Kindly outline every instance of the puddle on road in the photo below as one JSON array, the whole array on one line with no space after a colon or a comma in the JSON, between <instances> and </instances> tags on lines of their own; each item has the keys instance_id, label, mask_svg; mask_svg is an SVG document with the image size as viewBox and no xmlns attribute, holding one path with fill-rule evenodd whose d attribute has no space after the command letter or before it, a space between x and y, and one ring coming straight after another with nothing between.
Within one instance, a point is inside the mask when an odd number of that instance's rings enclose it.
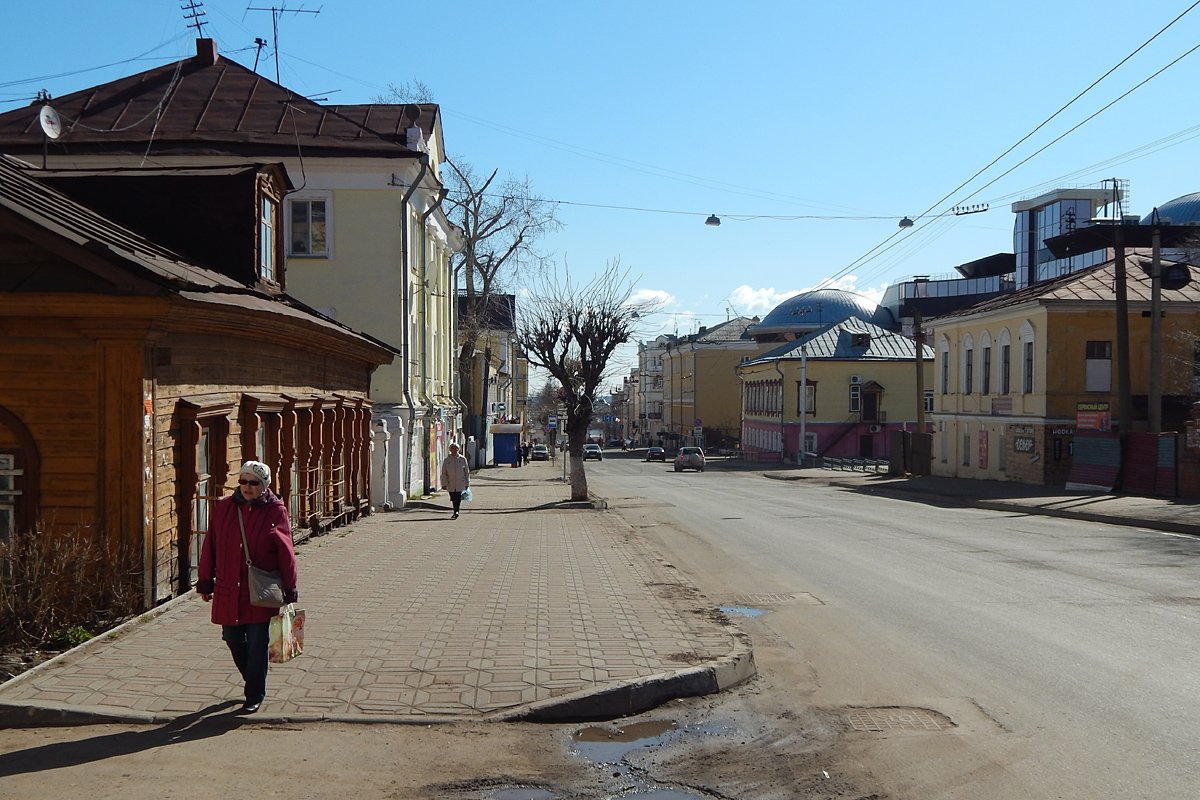
<instances>
[{"instance_id":1,"label":"puddle on road","mask_svg":"<svg viewBox=\"0 0 1200 800\"><path fill-rule=\"evenodd\" d=\"M611 764L619 762L630 752L636 749L661 745L676 728L676 724L671 721L647 721L630 724L621 728L612 729L594 726L582 729L572 735L575 751L594 763Z\"/></svg>"},{"instance_id":2,"label":"puddle on road","mask_svg":"<svg viewBox=\"0 0 1200 800\"><path fill-rule=\"evenodd\" d=\"M747 617L760 617L770 613L766 610L741 606L718 606L719 610L728 615Z\"/></svg>"},{"instance_id":3,"label":"puddle on road","mask_svg":"<svg viewBox=\"0 0 1200 800\"><path fill-rule=\"evenodd\" d=\"M704 800L704 795L659 784L650 777L631 765L627 758L633 751L675 743L689 736L718 736L727 737L737 733L736 728L724 722L711 722L680 727L673 721L653 721L634 722L621 726L589 726L576 731L571 736L571 750L573 754L584 757L598 768L606 781L616 779L623 787L618 795L604 795L608 797L635 798L639 800ZM499 789L488 795L488 800L556 800L561 796L548 789L526 787Z\"/></svg>"}]
</instances>

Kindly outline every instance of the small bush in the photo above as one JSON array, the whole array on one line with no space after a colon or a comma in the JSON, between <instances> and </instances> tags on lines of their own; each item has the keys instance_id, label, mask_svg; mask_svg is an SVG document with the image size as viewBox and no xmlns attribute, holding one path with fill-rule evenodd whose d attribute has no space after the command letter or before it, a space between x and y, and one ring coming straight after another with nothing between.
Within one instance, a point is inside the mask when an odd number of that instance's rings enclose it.
<instances>
[{"instance_id":1,"label":"small bush","mask_svg":"<svg viewBox=\"0 0 1200 800\"><path fill-rule=\"evenodd\" d=\"M93 638L95 636L82 626L71 626L71 627L58 631L52 636L51 643L56 646L69 649L77 646Z\"/></svg>"},{"instance_id":2,"label":"small bush","mask_svg":"<svg viewBox=\"0 0 1200 800\"><path fill-rule=\"evenodd\" d=\"M77 645L142 609L139 560L129 547L111 547L87 527L53 532L41 524L33 530L15 533L0 543L0 617L7 621L0 629L0 646L36 647L41 646L68 647Z\"/></svg>"}]
</instances>

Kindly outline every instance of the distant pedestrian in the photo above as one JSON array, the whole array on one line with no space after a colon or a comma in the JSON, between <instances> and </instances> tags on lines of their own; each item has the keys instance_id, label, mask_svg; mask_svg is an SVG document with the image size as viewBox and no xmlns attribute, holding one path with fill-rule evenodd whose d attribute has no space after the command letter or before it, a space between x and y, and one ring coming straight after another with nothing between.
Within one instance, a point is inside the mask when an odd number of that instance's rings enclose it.
<instances>
[{"instance_id":1,"label":"distant pedestrian","mask_svg":"<svg viewBox=\"0 0 1200 800\"><path fill-rule=\"evenodd\" d=\"M441 466L440 477L442 487L446 489L451 499L453 510L451 519L457 519L459 516L463 492L470 486L470 469L466 458L459 454L459 446L455 443L450 443L449 451Z\"/></svg>"},{"instance_id":2,"label":"distant pedestrian","mask_svg":"<svg viewBox=\"0 0 1200 800\"><path fill-rule=\"evenodd\" d=\"M530 459L531 446L528 442L524 442L521 447L521 456L523 464L528 464Z\"/></svg>"},{"instance_id":3,"label":"distant pedestrian","mask_svg":"<svg viewBox=\"0 0 1200 800\"><path fill-rule=\"evenodd\" d=\"M270 489L271 469L260 461L246 461L239 470L238 487L231 496L219 500L213 508L200 554L196 590L206 603L211 601L211 621L222 626L222 636L244 681L243 713L256 713L265 697L268 662L269 622L278 609L250 605L247 560L259 569L281 573L285 604L297 601L297 571L287 507ZM243 528L246 545L243 549Z\"/></svg>"}]
</instances>

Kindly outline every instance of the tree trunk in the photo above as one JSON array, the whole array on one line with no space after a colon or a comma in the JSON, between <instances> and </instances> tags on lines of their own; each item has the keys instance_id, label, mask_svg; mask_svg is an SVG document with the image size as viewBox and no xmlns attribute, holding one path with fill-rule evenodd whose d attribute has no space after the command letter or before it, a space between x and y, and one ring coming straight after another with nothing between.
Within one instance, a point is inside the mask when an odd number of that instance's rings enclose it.
<instances>
[{"instance_id":1,"label":"tree trunk","mask_svg":"<svg viewBox=\"0 0 1200 800\"><path fill-rule=\"evenodd\" d=\"M583 447L586 441L587 428L590 423L590 416L579 420L568 413L568 456L570 460L570 471L571 501L586 501L590 499L586 474L583 459Z\"/></svg>"}]
</instances>

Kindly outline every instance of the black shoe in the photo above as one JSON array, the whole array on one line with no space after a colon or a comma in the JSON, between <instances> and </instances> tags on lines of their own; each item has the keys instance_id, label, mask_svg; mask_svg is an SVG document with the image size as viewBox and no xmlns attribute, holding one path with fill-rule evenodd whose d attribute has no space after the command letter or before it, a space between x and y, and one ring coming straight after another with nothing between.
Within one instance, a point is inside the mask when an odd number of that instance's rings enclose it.
<instances>
[{"instance_id":1,"label":"black shoe","mask_svg":"<svg viewBox=\"0 0 1200 800\"><path fill-rule=\"evenodd\" d=\"M257 712L261 705L261 701L255 702L248 701L241 707L241 712L247 714L252 714Z\"/></svg>"},{"instance_id":2,"label":"black shoe","mask_svg":"<svg viewBox=\"0 0 1200 800\"><path fill-rule=\"evenodd\" d=\"M451 519L457 519L459 516L459 512L454 512L452 515Z\"/></svg>"}]
</instances>

